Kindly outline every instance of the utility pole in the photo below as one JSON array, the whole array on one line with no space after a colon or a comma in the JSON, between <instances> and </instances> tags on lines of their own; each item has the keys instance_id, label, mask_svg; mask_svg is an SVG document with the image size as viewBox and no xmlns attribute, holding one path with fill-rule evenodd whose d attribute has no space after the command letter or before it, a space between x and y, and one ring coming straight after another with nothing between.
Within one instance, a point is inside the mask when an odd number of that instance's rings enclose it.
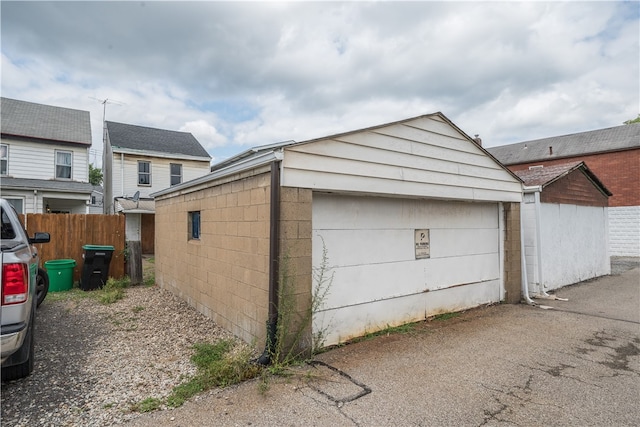
<instances>
[{"instance_id":1,"label":"utility pole","mask_svg":"<svg viewBox=\"0 0 640 427\"><path fill-rule=\"evenodd\" d=\"M114 213L113 187L113 164L112 153L108 146L107 141L106 114L106 104L124 105L123 103L107 98L101 99L90 97L103 105L103 157L102 161L103 181L103 214L112 214Z\"/></svg>"}]
</instances>

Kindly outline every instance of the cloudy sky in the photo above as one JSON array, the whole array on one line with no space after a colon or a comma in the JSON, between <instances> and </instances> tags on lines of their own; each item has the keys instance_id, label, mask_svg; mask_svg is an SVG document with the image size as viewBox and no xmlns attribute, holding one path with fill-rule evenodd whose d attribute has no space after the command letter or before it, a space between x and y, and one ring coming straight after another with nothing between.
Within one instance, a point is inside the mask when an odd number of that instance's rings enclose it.
<instances>
[{"instance_id":1,"label":"cloudy sky","mask_svg":"<svg viewBox=\"0 0 640 427\"><path fill-rule=\"evenodd\" d=\"M92 162L101 165L103 105L107 120L193 133L217 162L253 146L288 140L304 140L440 111L469 135L480 134L486 147L619 125L640 114L640 2L272 2L13 2L1 1L1 96L39 103L90 111L93 136Z\"/></svg>"}]
</instances>

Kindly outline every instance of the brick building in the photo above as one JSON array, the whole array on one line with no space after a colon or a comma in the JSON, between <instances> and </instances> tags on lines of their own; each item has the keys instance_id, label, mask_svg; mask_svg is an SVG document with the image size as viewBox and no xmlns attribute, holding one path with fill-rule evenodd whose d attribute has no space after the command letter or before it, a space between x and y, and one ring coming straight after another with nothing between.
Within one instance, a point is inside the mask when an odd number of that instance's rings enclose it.
<instances>
[{"instance_id":1,"label":"brick building","mask_svg":"<svg viewBox=\"0 0 640 427\"><path fill-rule=\"evenodd\" d=\"M537 165L551 166L574 161L583 161L613 194L609 199L609 242L610 254L614 256L640 256L640 122L615 127L573 134L528 141L487 149L493 156L514 171L521 171Z\"/></svg>"}]
</instances>

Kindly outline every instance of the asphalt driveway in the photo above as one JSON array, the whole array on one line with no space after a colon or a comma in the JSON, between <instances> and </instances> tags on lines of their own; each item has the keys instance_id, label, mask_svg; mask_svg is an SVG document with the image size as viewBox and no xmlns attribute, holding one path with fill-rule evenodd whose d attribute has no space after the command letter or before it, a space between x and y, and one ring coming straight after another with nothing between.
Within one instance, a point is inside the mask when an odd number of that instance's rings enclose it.
<instances>
[{"instance_id":1,"label":"asphalt driveway","mask_svg":"<svg viewBox=\"0 0 640 427\"><path fill-rule=\"evenodd\" d=\"M374 426L640 426L640 272L636 258L625 272L560 289L557 295L569 301L540 300L542 306L500 305L476 309L447 320L424 322L405 334L392 334L335 349L318 356L314 365L301 368L296 376L270 382L267 393L259 391L259 379L226 390L210 392L175 410L145 415L129 424L137 426Z\"/></svg>"}]
</instances>

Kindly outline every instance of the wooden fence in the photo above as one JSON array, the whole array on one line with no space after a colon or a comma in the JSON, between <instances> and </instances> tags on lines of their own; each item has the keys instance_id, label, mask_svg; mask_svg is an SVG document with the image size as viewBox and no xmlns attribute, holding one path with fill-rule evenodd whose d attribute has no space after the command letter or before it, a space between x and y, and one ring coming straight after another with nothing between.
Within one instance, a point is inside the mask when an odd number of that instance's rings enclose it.
<instances>
[{"instance_id":1,"label":"wooden fence","mask_svg":"<svg viewBox=\"0 0 640 427\"><path fill-rule=\"evenodd\" d=\"M52 240L48 243L35 245L38 249L42 268L46 261L57 259L74 259L76 263L73 278L74 282L80 280L83 264L84 245L104 245L113 246L114 250L109 268L109 277L122 278L125 274L125 261L124 257L125 241L125 215L45 214L27 214L20 215L29 236L33 237L35 232L49 232Z\"/></svg>"}]
</instances>

